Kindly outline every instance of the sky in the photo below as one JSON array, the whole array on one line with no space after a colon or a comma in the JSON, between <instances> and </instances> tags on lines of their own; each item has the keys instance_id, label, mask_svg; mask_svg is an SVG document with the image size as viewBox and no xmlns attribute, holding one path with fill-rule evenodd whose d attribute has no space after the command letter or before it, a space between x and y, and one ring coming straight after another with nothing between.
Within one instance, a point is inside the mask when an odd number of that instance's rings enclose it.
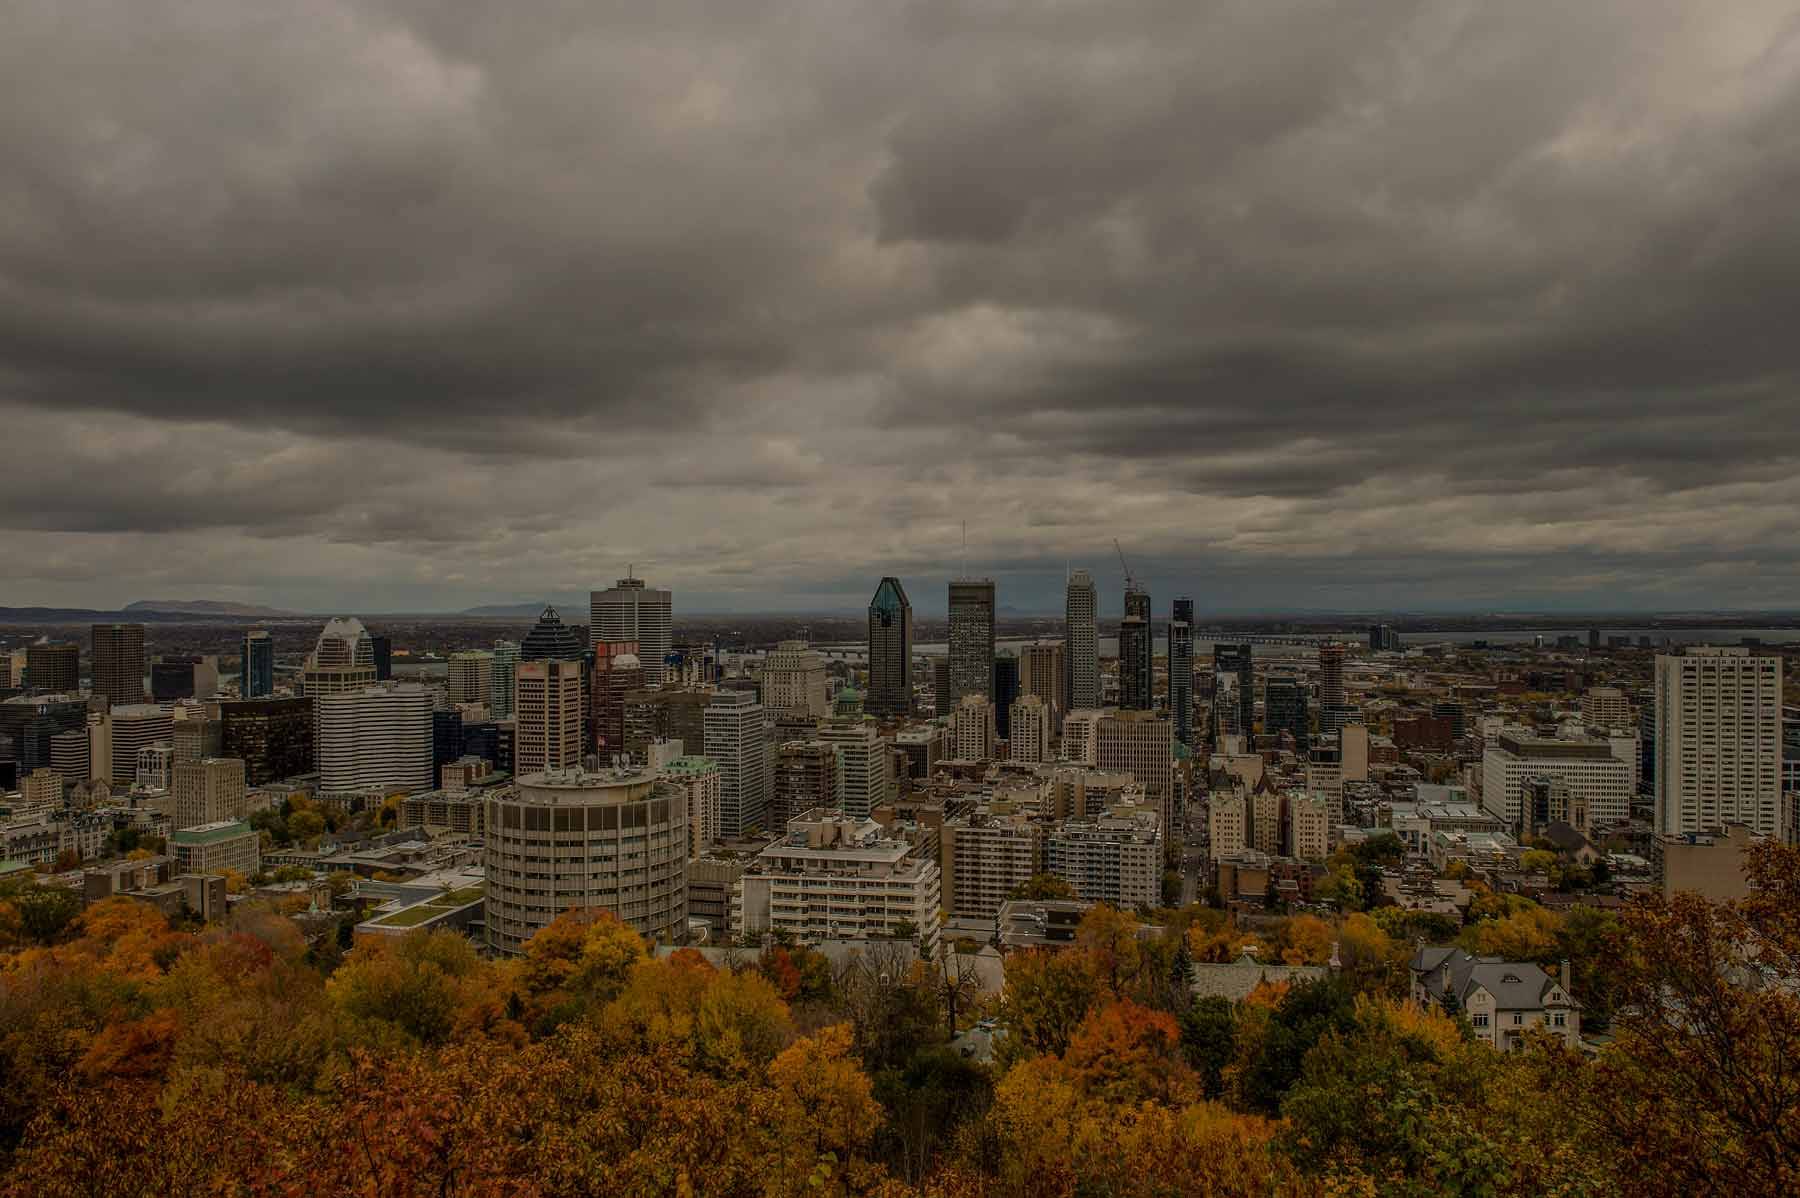
<instances>
[{"instance_id":1,"label":"sky","mask_svg":"<svg viewBox=\"0 0 1800 1198\"><path fill-rule=\"evenodd\" d=\"M1789 2L1132 0L578 0L500 4L442 0L14 0L0 44L0 405L0 605L116 606L140 598L234 599L302 610L427 611L584 592L635 570L690 611L856 610L891 573L928 609L959 570L998 577L1002 606L1054 610L1069 564L1094 570L1107 610L1120 602L1115 537L1162 609L1179 592L1204 611L1799 608L1800 15Z\"/></svg>"}]
</instances>

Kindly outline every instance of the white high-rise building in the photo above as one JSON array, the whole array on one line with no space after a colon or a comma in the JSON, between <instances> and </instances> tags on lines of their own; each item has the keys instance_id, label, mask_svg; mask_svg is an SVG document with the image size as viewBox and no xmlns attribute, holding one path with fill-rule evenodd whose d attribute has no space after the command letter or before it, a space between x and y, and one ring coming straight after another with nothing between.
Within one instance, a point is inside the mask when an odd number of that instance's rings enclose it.
<instances>
[{"instance_id":1,"label":"white high-rise building","mask_svg":"<svg viewBox=\"0 0 1800 1198\"><path fill-rule=\"evenodd\" d=\"M488 704L492 697L495 656L489 652L476 650L452 653L447 660L446 697L450 704Z\"/></svg>"},{"instance_id":2,"label":"white high-rise building","mask_svg":"<svg viewBox=\"0 0 1800 1198\"><path fill-rule=\"evenodd\" d=\"M1052 707L1037 694L1027 694L1013 703L1010 710L1010 734L1008 742L1008 755L1011 760L1021 762L1044 762L1052 759Z\"/></svg>"},{"instance_id":3,"label":"white high-rise building","mask_svg":"<svg viewBox=\"0 0 1800 1198\"><path fill-rule=\"evenodd\" d=\"M1097 616L1098 596L1094 582L1086 570L1076 570L1070 575L1066 589L1064 666L1068 695L1065 710L1098 708L1103 704L1098 652Z\"/></svg>"},{"instance_id":4,"label":"white high-rise building","mask_svg":"<svg viewBox=\"0 0 1800 1198\"><path fill-rule=\"evenodd\" d=\"M830 714L827 666L824 656L803 641L791 640L782 642L765 656L761 675L762 699L765 708L776 715L818 720Z\"/></svg>"},{"instance_id":5,"label":"white high-rise building","mask_svg":"<svg viewBox=\"0 0 1800 1198\"><path fill-rule=\"evenodd\" d=\"M993 758L996 736L996 724L993 706L984 694L968 694L960 699L952 719L952 737L956 759L967 761L983 761Z\"/></svg>"},{"instance_id":6,"label":"white high-rise building","mask_svg":"<svg viewBox=\"0 0 1800 1198\"><path fill-rule=\"evenodd\" d=\"M770 782L769 755L763 707L748 692L728 691L714 695L703 711L704 754L718 763L721 775L719 835L730 839L766 826Z\"/></svg>"},{"instance_id":7,"label":"white high-rise building","mask_svg":"<svg viewBox=\"0 0 1800 1198\"><path fill-rule=\"evenodd\" d=\"M173 811L170 825L177 830L225 821L245 819L251 812L246 784L244 761L237 759L209 758L173 766L170 786Z\"/></svg>"},{"instance_id":8,"label":"white high-rise building","mask_svg":"<svg viewBox=\"0 0 1800 1198\"><path fill-rule=\"evenodd\" d=\"M1288 843L1290 855L1304 861L1323 861L1330 853L1330 825L1332 810L1330 805L1325 799L1308 796L1290 795L1287 801L1287 815L1289 823Z\"/></svg>"},{"instance_id":9,"label":"white high-rise building","mask_svg":"<svg viewBox=\"0 0 1800 1198\"><path fill-rule=\"evenodd\" d=\"M1587 689L1582 698L1581 709L1583 721L1589 726L1607 729L1636 729L1637 721L1627 697L1618 687L1596 686Z\"/></svg>"},{"instance_id":10,"label":"white high-rise building","mask_svg":"<svg viewBox=\"0 0 1800 1198\"><path fill-rule=\"evenodd\" d=\"M603 642L636 642L646 686L659 687L665 682L666 658L672 646L672 593L666 590L648 589L642 579L627 576L609 590L590 592L590 644Z\"/></svg>"},{"instance_id":11,"label":"white high-rise building","mask_svg":"<svg viewBox=\"0 0 1800 1198\"><path fill-rule=\"evenodd\" d=\"M1775 837L1781 833L1781 731L1782 667L1780 658L1752 656L1742 647L1689 648L1684 655L1656 657L1655 780L1654 826L1657 834L1716 833L1729 824L1742 824L1758 835Z\"/></svg>"},{"instance_id":12,"label":"white high-rise building","mask_svg":"<svg viewBox=\"0 0 1800 1198\"><path fill-rule=\"evenodd\" d=\"M112 708L108 717L110 732L109 780L113 782L128 785L135 782L138 757L141 750L160 742L171 742L173 738L173 721L170 713L157 704L124 704Z\"/></svg>"},{"instance_id":13,"label":"white high-rise building","mask_svg":"<svg viewBox=\"0 0 1800 1198\"><path fill-rule=\"evenodd\" d=\"M434 785L433 695L425 686L414 683L390 683L321 696L316 701L319 736L317 747L322 793L379 787L397 790L426 790Z\"/></svg>"},{"instance_id":14,"label":"white high-rise building","mask_svg":"<svg viewBox=\"0 0 1800 1198\"><path fill-rule=\"evenodd\" d=\"M1488 744L1483 754L1482 807L1503 820L1510 832L1530 833L1542 814L1528 809L1526 783L1539 778L1556 779L1567 785L1573 800L1585 803L1590 822L1597 827L1609 827L1627 820L1634 788L1632 767L1615 756L1608 742L1593 740L1564 740L1541 738L1518 731L1502 733Z\"/></svg>"},{"instance_id":15,"label":"white high-rise building","mask_svg":"<svg viewBox=\"0 0 1800 1198\"><path fill-rule=\"evenodd\" d=\"M844 814L860 819L867 818L872 810L888 801L891 769L891 753L889 745L881 738L873 721L861 718L830 719L820 726L815 739L830 745L837 751L840 769L838 784L839 807Z\"/></svg>"}]
</instances>

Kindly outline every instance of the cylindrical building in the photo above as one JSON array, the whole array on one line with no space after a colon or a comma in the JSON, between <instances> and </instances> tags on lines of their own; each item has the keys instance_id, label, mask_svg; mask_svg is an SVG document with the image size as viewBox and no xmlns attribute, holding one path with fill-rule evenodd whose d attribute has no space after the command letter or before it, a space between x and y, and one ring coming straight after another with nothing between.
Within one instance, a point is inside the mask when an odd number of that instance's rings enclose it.
<instances>
[{"instance_id":1,"label":"cylindrical building","mask_svg":"<svg viewBox=\"0 0 1800 1198\"><path fill-rule=\"evenodd\" d=\"M486 815L486 933L490 948L517 955L531 936L571 907L609 910L646 938L673 943L685 934L689 832L684 789L642 772L623 770L588 771L572 768L520 776L514 786L488 799Z\"/></svg>"}]
</instances>

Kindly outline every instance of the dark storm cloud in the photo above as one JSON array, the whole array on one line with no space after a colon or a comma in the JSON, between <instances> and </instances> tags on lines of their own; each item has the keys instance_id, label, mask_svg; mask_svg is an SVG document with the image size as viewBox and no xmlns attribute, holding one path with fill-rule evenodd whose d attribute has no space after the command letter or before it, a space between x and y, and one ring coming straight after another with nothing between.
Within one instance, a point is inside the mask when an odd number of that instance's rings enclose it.
<instances>
[{"instance_id":1,"label":"dark storm cloud","mask_svg":"<svg viewBox=\"0 0 1800 1198\"><path fill-rule=\"evenodd\" d=\"M1035 593L1118 534L1171 585L1221 588L1252 604L1432 595L1480 605L1513 595L1800 601L1783 512L1800 496L1799 356L1787 327L1800 294L1800 24L1778 4L1335 4L1183 0L465 4L332 0L304 6L45 0L15 6L0 52L11 94L0 125L0 411L20 446L0 487L0 547L43 566L14 584L60 601L89 570L121 599L179 569L198 586L259 586L435 606L583 588L635 561L690 593L864 596L860 577L903 568L936 577L971 521L972 555Z\"/></svg>"}]
</instances>

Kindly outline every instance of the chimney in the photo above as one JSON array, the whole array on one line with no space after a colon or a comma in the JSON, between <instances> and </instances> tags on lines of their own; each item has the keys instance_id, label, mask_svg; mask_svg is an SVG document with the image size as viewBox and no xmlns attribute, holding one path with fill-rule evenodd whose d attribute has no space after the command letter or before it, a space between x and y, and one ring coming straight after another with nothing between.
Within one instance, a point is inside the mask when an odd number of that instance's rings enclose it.
<instances>
[{"instance_id":1,"label":"chimney","mask_svg":"<svg viewBox=\"0 0 1800 1198\"><path fill-rule=\"evenodd\" d=\"M1569 958L1563 958L1560 963L1560 983L1566 995L1572 995L1572 990L1570 984L1570 978L1571 970Z\"/></svg>"}]
</instances>

